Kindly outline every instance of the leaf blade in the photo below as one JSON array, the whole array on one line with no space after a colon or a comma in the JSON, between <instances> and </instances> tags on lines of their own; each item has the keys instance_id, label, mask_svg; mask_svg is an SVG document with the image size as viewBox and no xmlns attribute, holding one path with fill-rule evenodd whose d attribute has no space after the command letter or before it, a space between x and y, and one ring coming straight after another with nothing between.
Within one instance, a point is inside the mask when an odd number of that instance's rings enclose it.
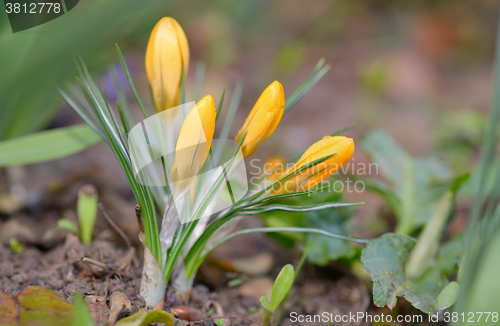
<instances>
[{"instance_id":1,"label":"leaf blade","mask_svg":"<svg viewBox=\"0 0 500 326\"><path fill-rule=\"evenodd\" d=\"M77 153L99 142L102 138L92 130L88 125L79 125L38 132L24 136L0 142L0 167L15 165L21 165L38 163L57 159Z\"/></svg>"}]
</instances>

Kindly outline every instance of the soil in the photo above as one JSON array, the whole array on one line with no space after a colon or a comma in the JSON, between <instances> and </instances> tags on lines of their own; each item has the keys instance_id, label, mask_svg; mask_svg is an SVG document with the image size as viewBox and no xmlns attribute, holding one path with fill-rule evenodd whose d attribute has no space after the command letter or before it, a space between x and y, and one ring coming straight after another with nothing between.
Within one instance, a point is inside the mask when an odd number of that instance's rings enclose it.
<instances>
[{"instance_id":1,"label":"soil","mask_svg":"<svg viewBox=\"0 0 500 326\"><path fill-rule=\"evenodd\" d=\"M129 250L125 244L103 239L96 239L89 245L82 245L74 234L66 233L65 238L60 238L59 243L49 249L45 246L26 246L22 252L16 255L4 242L0 246L0 288L10 295L15 295L28 285L38 285L52 290L65 300L71 302L76 293L80 293L86 296L96 296L109 302L110 295L115 292L123 292L132 303L132 311L119 316L124 317L137 311L145 306L143 299L138 295L139 291L142 262L140 255L134 255L132 259L128 259ZM185 306L195 309L193 314L199 318L206 319L207 312L212 310L212 316L242 316L250 319L236 318L227 318L226 325L249 325L253 323L249 320L260 321L259 302L260 291L268 291L273 279L285 262L292 262L296 264L299 257L298 253L291 253L274 260L274 265L268 276L251 277L236 273L228 267L230 260L213 256L200 268L200 276L192 291L188 302L178 299L173 289L168 289L164 306L167 311ZM283 325L298 324L290 322L289 312L296 312L300 315L308 315L320 314L325 311L336 314L346 314L367 310L370 302L368 291L364 284L349 274L333 267L319 268L306 263L293 287L293 291L285 307ZM219 250L217 255L223 254L233 256L238 252L234 248L258 248L262 251L276 249L276 245L270 240L260 235L253 238L247 237L243 242L253 242L252 246L244 243ZM81 261L86 257L106 264L112 271L107 271L97 266ZM14 222L11 218L0 226L3 232L11 230L23 220ZM228 279L243 278L242 285L232 287L228 286ZM206 321L206 325L213 325L213 321ZM126 266L120 269L124 262Z\"/></svg>"}]
</instances>

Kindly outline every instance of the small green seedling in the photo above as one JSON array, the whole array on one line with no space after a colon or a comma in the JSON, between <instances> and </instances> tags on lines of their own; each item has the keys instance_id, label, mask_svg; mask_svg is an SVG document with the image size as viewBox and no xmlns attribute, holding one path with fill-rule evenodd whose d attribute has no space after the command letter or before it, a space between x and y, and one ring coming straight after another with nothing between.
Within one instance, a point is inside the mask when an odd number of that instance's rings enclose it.
<instances>
[{"instance_id":1,"label":"small green seedling","mask_svg":"<svg viewBox=\"0 0 500 326\"><path fill-rule=\"evenodd\" d=\"M224 318L219 318L221 319L219 319L214 323L218 326L222 326L225 320Z\"/></svg>"},{"instance_id":2,"label":"small green seedling","mask_svg":"<svg viewBox=\"0 0 500 326\"><path fill-rule=\"evenodd\" d=\"M93 230L97 214L98 200L97 192L94 186L90 185L85 185L80 190L78 194L77 209L77 214L80 227L79 227L73 222L67 219L63 218L58 221L58 226L71 232L78 234L82 243L87 244L91 243Z\"/></svg>"},{"instance_id":3,"label":"small green seedling","mask_svg":"<svg viewBox=\"0 0 500 326\"><path fill-rule=\"evenodd\" d=\"M263 326L268 326L274 313L279 306L286 297L291 288L295 278L295 274L293 266L291 264L287 264L281 271L277 277L274 284L271 297L269 301L265 295L260 298L260 303L265 310L262 318Z\"/></svg>"},{"instance_id":4,"label":"small green seedling","mask_svg":"<svg viewBox=\"0 0 500 326\"><path fill-rule=\"evenodd\" d=\"M10 241L10 246L12 250L16 253L21 253L24 249L25 248L21 246L19 242L16 238L11 238Z\"/></svg>"},{"instance_id":5,"label":"small green seedling","mask_svg":"<svg viewBox=\"0 0 500 326\"><path fill-rule=\"evenodd\" d=\"M57 224L59 227L74 233L77 234L79 234L79 228L77 224L70 220L65 218L63 218L58 220Z\"/></svg>"},{"instance_id":6,"label":"small green seedling","mask_svg":"<svg viewBox=\"0 0 500 326\"><path fill-rule=\"evenodd\" d=\"M237 278L233 279L228 282L228 286L230 287L234 287L242 284L243 283L243 279L241 278Z\"/></svg>"}]
</instances>

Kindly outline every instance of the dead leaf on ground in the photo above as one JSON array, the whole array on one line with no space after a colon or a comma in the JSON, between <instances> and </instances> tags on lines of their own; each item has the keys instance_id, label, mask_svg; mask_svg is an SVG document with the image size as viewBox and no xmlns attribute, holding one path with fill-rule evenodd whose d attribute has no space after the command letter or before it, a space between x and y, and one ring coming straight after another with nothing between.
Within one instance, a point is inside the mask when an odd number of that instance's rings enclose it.
<instances>
[{"instance_id":1,"label":"dead leaf on ground","mask_svg":"<svg viewBox=\"0 0 500 326\"><path fill-rule=\"evenodd\" d=\"M33 325L41 326L58 325L63 326L72 324L73 310L73 306L62 299L52 291L39 286L29 286L24 289L15 297L9 295L0 289L0 318L3 326L15 326L19 325L28 326Z\"/></svg>"},{"instance_id":2,"label":"dead leaf on ground","mask_svg":"<svg viewBox=\"0 0 500 326\"><path fill-rule=\"evenodd\" d=\"M274 282L271 278L265 277L263 278L258 278L250 280L239 287L238 290L241 295L247 295L256 297L258 299L264 295L269 298L271 295Z\"/></svg>"},{"instance_id":3,"label":"dead leaf on ground","mask_svg":"<svg viewBox=\"0 0 500 326\"><path fill-rule=\"evenodd\" d=\"M274 264L274 260L272 254L268 252L264 252L254 256L246 257L235 259L232 262L236 270L242 273L252 276L261 276L266 274L271 271Z\"/></svg>"},{"instance_id":4,"label":"dead leaf on ground","mask_svg":"<svg viewBox=\"0 0 500 326\"><path fill-rule=\"evenodd\" d=\"M107 322L108 326L114 325L120 313L124 311L131 311L132 307L130 302L126 295L120 292L115 292L111 295L110 299L110 303L109 318Z\"/></svg>"}]
</instances>

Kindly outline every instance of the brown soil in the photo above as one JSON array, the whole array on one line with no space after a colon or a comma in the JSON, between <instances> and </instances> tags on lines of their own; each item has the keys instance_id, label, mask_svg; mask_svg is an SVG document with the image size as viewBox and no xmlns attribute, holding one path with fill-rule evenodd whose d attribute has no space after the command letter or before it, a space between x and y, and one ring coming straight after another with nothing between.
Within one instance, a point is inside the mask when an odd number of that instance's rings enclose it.
<instances>
[{"instance_id":1,"label":"brown soil","mask_svg":"<svg viewBox=\"0 0 500 326\"><path fill-rule=\"evenodd\" d=\"M103 263L117 271L129 251L124 244L116 244L110 240L96 239L89 245L82 245L75 235L68 233L64 239L50 249L42 246L27 246L22 253L16 254L4 244L0 244L0 288L13 296L28 285L39 285L54 291L65 300L72 301L75 294L80 293L86 296L93 295L109 300L109 296L115 292L123 292L132 303L132 311L121 316L133 313L144 307L144 300L138 295L140 283L141 258L136 254L120 273L105 270L94 265L82 262L82 258L86 257ZM298 263L298 254L291 252L287 255L280 255L268 277L253 278L234 273L220 263L221 259L213 257L201 267L199 279L193 289L189 302L180 301L172 289L168 289L164 307L167 311L175 307L184 305L193 308L205 318L208 311L212 310L212 316L243 316L255 321L260 322L259 301L258 295L252 293L253 289L258 293L260 285L268 284L286 262ZM292 311L301 314L320 314L325 311L336 314L343 314L368 310L370 299L366 287L353 277L332 267L319 268L306 264L294 285L292 294L285 307L282 325L291 325L289 315ZM218 253L234 255L237 248L246 248L245 253L257 251L249 248L258 248L262 250L275 250L277 246L264 236L246 237L236 246L220 249ZM227 325L251 325L251 320L240 318L227 318ZM229 287L227 281L236 277L244 279L241 286ZM12 219L1 224L2 231L12 227ZM245 284L250 284L252 291L245 290ZM206 321L206 325L213 325L213 321ZM247 242L254 242L250 247Z\"/></svg>"}]
</instances>

